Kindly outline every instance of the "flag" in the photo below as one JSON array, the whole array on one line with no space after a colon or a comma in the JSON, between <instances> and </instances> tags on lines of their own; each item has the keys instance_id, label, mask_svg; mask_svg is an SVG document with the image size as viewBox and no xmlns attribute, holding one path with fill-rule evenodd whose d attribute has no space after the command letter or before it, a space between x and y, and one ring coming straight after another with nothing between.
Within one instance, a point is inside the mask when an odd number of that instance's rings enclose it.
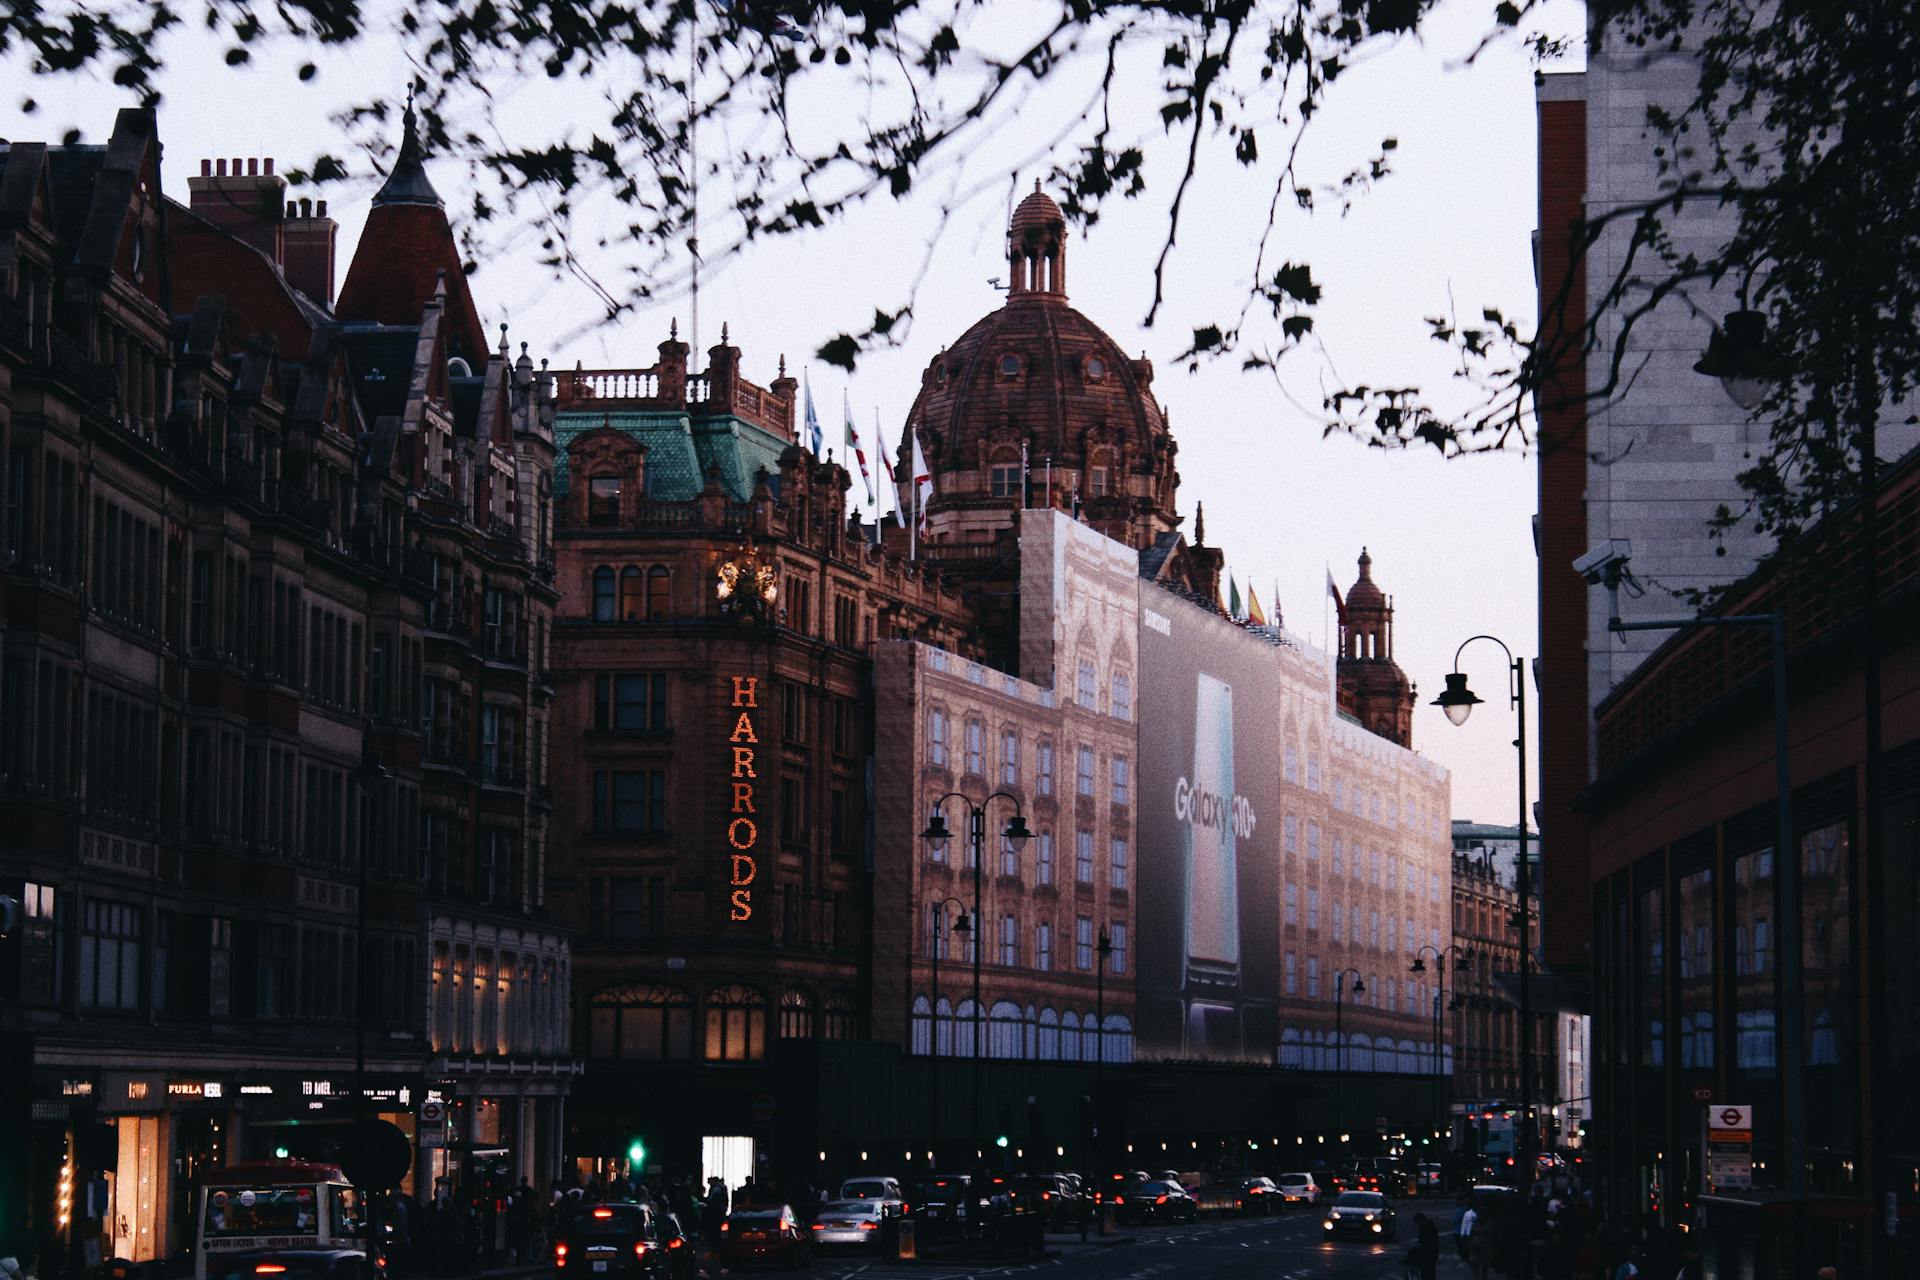
<instances>
[{"instance_id":1,"label":"flag","mask_svg":"<svg viewBox=\"0 0 1920 1280\"><path fill-rule=\"evenodd\" d=\"M1247 615L1249 623L1261 626L1267 626L1267 620L1259 604L1254 588L1249 584Z\"/></svg>"},{"instance_id":2,"label":"flag","mask_svg":"<svg viewBox=\"0 0 1920 1280\"><path fill-rule=\"evenodd\" d=\"M911 480L916 508L915 515L916 527L921 532L925 532L927 508L933 494L933 482L916 430L912 435L912 475Z\"/></svg>"},{"instance_id":3,"label":"flag","mask_svg":"<svg viewBox=\"0 0 1920 1280\"><path fill-rule=\"evenodd\" d=\"M809 447L815 457L820 457L824 443L823 432L816 411L808 379L805 383L805 398L804 423L809 439Z\"/></svg>"},{"instance_id":4,"label":"flag","mask_svg":"<svg viewBox=\"0 0 1920 1280\"><path fill-rule=\"evenodd\" d=\"M1228 616L1236 621L1244 618L1242 603L1236 582L1230 573L1229 580L1229 591Z\"/></svg>"},{"instance_id":5,"label":"flag","mask_svg":"<svg viewBox=\"0 0 1920 1280\"><path fill-rule=\"evenodd\" d=\"M880 431L878 422L876 419L876 436L880 446L879 453L887 478L886 503L889 512L898 524L904 525L904 521L900 518L900 509L898 501L897 480L892 455L885 445L884 436Z\"/></svg>"},{"instance_id":6,"label":"flag","mask_svg":"<svg viewBox=\"0 0 1920 1280\"><path fill-rule=\"evenodd\" d=\"M843 418L845 426L845 446L849 455L853 456L857 461L867 496L867 501L870 506L877 501L873 482L859 437L851 416L850 404L843 391Z\"/></svg>"},{"instance_id":7,"label":"flag","mask_svg":"<svg viewBox=\"0 0 1920 1280\"><path fill-rule=\"evenodd\" d=\"M1328 594L1332 599L1337 610L1344 611L1344 602L1329 567L1326 572L1326 585Z\"/></svg>"}]
</instances>

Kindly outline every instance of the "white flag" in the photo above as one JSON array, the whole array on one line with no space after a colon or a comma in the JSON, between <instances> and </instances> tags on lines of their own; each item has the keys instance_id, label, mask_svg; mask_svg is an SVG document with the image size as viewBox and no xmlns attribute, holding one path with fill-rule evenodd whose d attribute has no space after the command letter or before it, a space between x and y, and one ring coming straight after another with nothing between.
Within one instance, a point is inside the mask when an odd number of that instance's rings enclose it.
<instances>
[{"instance_id":1,"label":"white flag","mask_svg":"<svg viewBox=\"0 0 1920 1280\"><path fill-rule=\"evenodd\" d=\"M923 534L926 529L926 514L933 492L931 475L916 430L912 436L912 483L915 501L917 528Z\"/></svg>"}]
</instances>

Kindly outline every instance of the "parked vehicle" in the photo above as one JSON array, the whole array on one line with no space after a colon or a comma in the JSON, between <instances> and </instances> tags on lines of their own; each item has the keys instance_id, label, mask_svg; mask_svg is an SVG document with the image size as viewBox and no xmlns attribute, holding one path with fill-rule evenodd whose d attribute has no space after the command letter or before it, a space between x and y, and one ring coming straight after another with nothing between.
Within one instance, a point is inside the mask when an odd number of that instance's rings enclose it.
<instances>
[{"instance_id":1,"label":"parked vehicle","mask_svg":"<svg viewBox=\"0 0 1920 1280\"><path fill-rule=\"evenodd\" d=\"M1203 1214L1241 1214L1247 1212L1247 1202L1240 1181L1234 1180L1214 1183L1181 1183L1195 1201L1196 1211Z\"/></svg>"},{"instance_id":2,"label":"parked vehicle","mask_svg":"<svg viewBox=\"0 0 1920 1280\"><path fill-rule=\"evenodd\" d=\"M908 1216L914 1221L917 1237L925 1243L948 1241L976 1242L996 1239L1007 1205L1005 1195L996 1198L989 1186L977 1186L969 1175L935 1174L918 1180L910 1192Z\"/></svg>"},{"instance_id":3,"label":"parked vehicle","mask_svg":"<svg viewBox=\"0 0 1920 1280\"><path fill-rule=\"evenodd\" d=\"M881 1204L883 1218L897 1217L904 1213L905 1199L901 1184L896 1178L879 1176L863 1176L844 1180L835 1199L842 1201L873 1200Z\"/></svg>"},{"instance_id":4,"label":"parked vehicle","mask_svg":"<svg viewBox=\"0 0 1920 1280\"><path fill-rule=\"evenodd\" d=\"M1416 1195L1425 1196L1435 1196L1443 1193L1445 1184L1443 1165L1436 1163L1421 1163L1416 1166L1414 1182Z\"/></svg>"},{"instance_id":5,"label":"parked vehicle","mask_svg":"<svg viewBox=\"0 0 1920 1280\"><path fill-rule=\"evenodd\" d=\"M1091 1221L1092 1207L1089 1201L1065 1174L1035 1174L1015 1177L1011 1185L1015 1192L1038 1197L1040 1211L1048 1230L1057 1231L1077 1230Z\"/></svg>"},{"instance_id":6,"label":"parked vehicle","mask_svg":"<svg viewBox=\"0 0 1920 1280\"><path fill-rule=\"evenodd\" d=\"M1280 1192L1287 1203L1303 1203L1309 1206L1316 1206L1320 1201L1322 1190L1310 1172L1288 1172L1280 1174L1276 1181Z\"/></svg>"},{"instance_id":7,"label":"parked vehicle","mask_svg":"<svg viewBox=\"0 0 1920 1280\"><path fill-rule=\"evenodd\" d=\"M1116 1195L1114 1201L1121 1220L1132 1223L1168 1221L1194 1221L1198 1214L1198 1206L1193 1196L1177 1181L1151 1180Z\"/></svg>"},{"instance_id":8,"label":"parked vehicle","mask_svg":"<svg viewBox=\"0 0 1920 1280\"><path fill-rule=\"evenodd\" d=\"M368 1280L372 1273L366 1254L360 1249L325 1249L276 1250L242 1254L232 1253L217 1254L206 1263L209 1280Z\"/></svg>"},{"instance_id":9,"label":"parked vehicle","mask_svg":"<svg viewBox=\"0 0 1920 1280\"><path fill-rule=\"evenodd\" d=\"M1383 1195L1377 1192L1347 1191L1337 1196L1323 1220L1323 1234L1328 1240L1351 1234L1372 1239L1392 1240L1397 1237L1397 1223L1394 1210Z\"/></svg>"},{"instance_id":10,"label":"parked vehicle","mask_svg":"<svg viewBox=\"0 0 1920 1280\"><path fill-rule=\"evenodd\" d=\"M693 1280L698 1266L698 1249L696 1241L688 1229L688 1225L681 1222L677 1214L670 1212L656 1213L655 1222L657 1237L666 1254L670 1280Z\"/></svg>"},{"instance_id":11,"label":"parked vehicle","mask_svg":"<svg viewBox=\"0 0 1920 1280\"><path fill-rule=\"evenodd\" d=\"M669 1280L670 1265L654 1222L654 1211L650 1206L632 1202L615 1202L582 1207L563 1223L552 1246L556 1280L577 1275L585 1278L625 1276L638 1280Z\"/></svg>"},{"instance_id":12,"label":"parked vehicle","mask_svg":"<svg viewBox=\"0 0 1920 1280\"><path fill-rule=\"evenodd\" d=\"M852 1247L883 1251L883 1220L887 1215L886 1202L878 1199L844 1199L831 1202L822 1207L811 1228L812 1243L821 1247Z\"/></svg>"},{"instance_id":13,"label":"parked vehicle","mask_svg":"<svg viewBox=\"0 0 1920 1280\"><path fill-rule=\"evenodd\" d=\"M725 1265L739 1267L768 1263L788 1270L810 1267L809 1243L791 1207L783 1205L777 1208L759 1208L731 1213L721 1224L720 1258Z\"/></svg>"},{"instance_id":14,"label":"parked vehicle","mask_svg":"<svg viewBox=\"0 0 1920 1280\"><path fill-rule=\"evenodd\" d=\"M1115 1203L1129 1189L1151 1180L1150 1174L1140 1170L1112 1172L1100 1181L1094 1195L1095 1206Z\"/></svg>"},{"instance_id":15,"label":"parked vehicle","mask_svg":"<svg viewBox=\"0 0 1920 1280\"><path fill-rule=\"evenodd\" d=\"M1255 1176L1244 1180L1240 1187L1244 1211L1250 1214L1277 1214L1283 1211L1286 1199L1279 1186L1271 1179L1264 1176Z\"/></svg>"}]
</instances>

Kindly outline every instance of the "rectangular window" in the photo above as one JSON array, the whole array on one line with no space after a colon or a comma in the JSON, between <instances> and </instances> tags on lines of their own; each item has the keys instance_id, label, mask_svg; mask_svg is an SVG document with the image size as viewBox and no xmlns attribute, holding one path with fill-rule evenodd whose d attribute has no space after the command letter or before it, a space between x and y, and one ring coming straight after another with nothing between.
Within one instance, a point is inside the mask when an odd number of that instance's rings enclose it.
<instances>
[{"instance_id":1,"label":"rectangular window","mask_svg":"<svg viewBox=\"0 0 1920 1280\"><path fill-rule=\"evenodd\" d=\"M1019 738L1014 730L1004 730L1002 736L1001 761L1002 766L1001 775L1002 785L1009 787L1019 786Z\"/></svg>"},{"instance_id":2,"label":"rectangular window","mask_svg":"<svg viewBox=\"0 0 1920 1280\"><path fill-rule=\"evenodd\" d=\"M1085 916L1078 916L1075 925L1075 967L1082 971L1091 971L1093 967L1094 953L1094 939L1092 918Z\"/></svg>"},{"instance_id":3,"label":"rectangular window","mask_svg":"<svg viewBox=\"0 0 1920 1280\"><path fill-rule=\"evenodd\" d=\"M1680 878L1678 892L1680 1063L1681 1068L1710 1069L1715 1066L1713 883L1711 866Z\"/></svg>"},{"instance_id":4,"label":"rectangular window","mask_svg":"<svg viewBox=\"0 0 1920 1280\"><path fill-rule=\"evenodd\" d=\"M1128 929L1125 923L1116 923L1109 929L1109 943L1110 947L1109 970L1115 974L1125 974L1128 970Z\"/></svg>"},{"instance_id":5,"label":"rectangular window","mask_svg":"<svg viewBox=\"0 0 1920 1280\"><path fill-rule=\"evenodd\" d=\"M1089 474L1089 496L1093 498L1099 498L1107 496L1109 491L1109 469L1103 466L1090 467Z\"/></svg>"},{"instance_id":6,"label":"rectangular window","mask_svg":"<svg viewBox=\"0 0 1920 1280\"><path fill-rule=\"evenodd\" d=\"M1013 967L1018 965L1018 922L1015 916L1009 914L1002 917L1000 935L999 962L1002 966Z\"/></svg>"},{"instance_id":7,"label":"rectangular window","mask_svg":"<svg viewBox=\"0 0 1920 1280\"><path fill-rule=\"evenodd\" d=\"M968 720L965 725L965 772L975 776L984 776L983 754L984 750L984 728L979 721Z\"/></svg>"},{"instance_id":8,"label":"rectangular window","mask_svg":"<svg viewBox=\"0 0 1920 1280\"><path fill-rule=\"evenodd\" d=\"M1094 664L1086 659L1078 663L1076 689L1076 700L1081 706L1090 710L1096 709L1097 680Z\"/></svg>"},{"instance_id":9,"label":"rectangular window","mask_svg":"<svg viewBox=\"0 0 1920 1280\"><path fill-rule=\"evenodd\" d=\"M1331 904L1330 913L1331 937L1336 944L1345 939L1345 918L1343 905L1337 902Z\"/></svg>"},{"instance_id":10,"label":"rectangular window","mask_svg":"<svg viewBox=\"0 0 1920 1280\"><path fill-rule=\"evenodd\" d=\"M1320 896L1317 888L1309 888L1308 892L1307 913L1307 928L1317 931L1320 926Z\"/></svg>"},{"instance_id":11,"label":"rectangular window","mask_svg":"<svg viewBox=\"0 0 1920 1280\"><path fill-rule=\"evenodd\" d=\"M636 674L596 675L595 687L594 727L599 730L626 731L664 730L667 726L666 686L668 678L663 674Z\"/></svg>"},{"instance_id":12,"label":"rectangular window","mask_svg":"<svg viewBox=\"0 0 1920 1280\"><path fill-rule=\"evenodd\" d=\"M1342 837L1336 834L1333 839L1332 846L1332 874L1339 875L1344 873L1344 845Z\"/></svg>"},{"instance_id":13,"label":"rectangular window","mask_svg":"<svg viewBox=\"0 0 1920 1280\"><path fill-rule=\"evenodd\" d=\"M1038 835L1037 870L1037 884L1044 886L1054 885L1054 868L1055 854L1053 833L1049 830L1043 830Z\"/></svg>"},{"instance_id":14,"label":"rectangular window","mask_svg":"<svg viewBox=\"0 0 1920 1280\"><path fill-rule=\"evenodd\" d=\"M1125 891L1128 887L1128 861L1129 853L1128 842L1125 838L1116 837L1111 840L1110 851L1110 881L1112 889Z\"/></svg>"},{"instance_id":15,"label":"rectangular window","mask_svg":"<svg viewBox=\"0 0 1920 1280\"><path fill-rule=\"evenodd\" d=\"M1054 794L1054 746L1049 742L1042 742L1039 746L1037 791L1040 796L1050 796Z\"/></svg>"},{"instance_id":16,"label":"rectangular window","mask_svg":"<svg viewBox=\"0 0 1920 1280\"><path fill-rule=\"evenodd\" d=\"M1298 853L1298 818L1292 814L1286 814L1283 819L1283 851L1289 854Z\"/></svg>"},{"instance_id":17,"label":"rectangular window","mask_svg":"<svg viewBox=\"0 0 1920 1280\"><path fill-rule=\"evenodd\" d=\"M1306 995L1310 998L1318 998L1320 993L1320 967L1318 957L1308 957L1306 965Z\"/></svg>"},{"instance_id":18,"label":"rectangular window","mask_svg":"<svg viewBox=\"0 0 1920 1280\"><path fill-rule=\"evenodd\" d=\"M1082 745L1078 750L1077 783L1079 795L1090 797L1094 796L1095 754L1091 747Z\"/></svg>"},{"instance_id":19,"label":"rectangular window","mask_svg":"<svg viewBox=\"0 0 1920 1280\"><path fill-rule=\"evenodd\" d=\"M1115 755L1111 760L1112 800L1115 804L1130 804L1130 763L1127 757Z\"/></svg>"},{"instance_id":20,"label":"rectangular window","mask_svg":"<svg viewBox=\"0 0 1920 1280\"><path fill-rule=\"evenodd\" d=\"M1290 881L1284 888L1284 923L1288 925L1298 925L1298 886Z\"/></svg>"},{"instance_id":21,"label":"rectangular window","mask_svg":"<svg viewBox=\"0 0 1920 1280\"><path fill-rule=\"evenodd\" d=\"M623 770L619 771L596 771L593 776L595 830L603 834L628 835L664 833L667 829L666 814L666 772L653 770Z\"/></svg>"},{"instance_id":22,"label":"rectangular window","mask_svg":"<svg viewBox=\"0 0 1920 1280\"><path fill-rule=\"evenodd\" d=\"M1321 831L1318 823L1310 820L1307 829L1307 856L1310 861L1317 861L1320 856L1321 848Z\"/></svg>"},{"instance_id":23,"label":"rectangular window","mask_svg":"<svg viewBox=\"0 0 1920 1280\"><path fill-rule=\"evenodd\" d=\"M1076 833L1076 879L1079 883L1092 885L1094 876L1093 832L1086 830L1081 830Z\"/></svg>"},{"instance_id":24,"label":"rectangular window","mask_svg":"<svg viewBox=\"0 0 1920 1280\"><path fill-rule=\"evenodd\" d=\"M210 643L212 576L212 555L205 551L194 551L191 558L191 574L189 604L189 646L194 653L204 653Z\"/></svg>"},{"instance_id":25,"label":"rectangular window","mask_svg":"<svg viewBox=\"0 0 1920 1280\"><path fill-rule=\"evenodd\" d=\"M1051 924L1043 921L1035 925L1035 969L1044 972L1050 972L1052 968Z\"/></svg>"},{"instance_id":26,"label":"rectangular window","mask_svg":"<svg viewBox=\"0 0 1920 1280\"><path fill-rule=\"evenodd\" d=\"M617 477L597 476L589 480L589 525L602 527L618 525L620 516L621 479Z\"/></svg>"},{"instance_id":27,"label":"rectangular window","mask_svg":"<svg viewBox=\"0 0 1920 1280\"><path fill-rule=\"evenodd\" d=\"M142 982L142 915L136 906L102 900L88 900L83 910L79 962L79 1004L85 1008L134 1012L140 1007Z\"/></svg>"},{"instance_id":28,"label":"rectangular window","mask_svg":"<svg viewBox=\"0 0 1920 1280\"><path fill-rule=\"evenodd\" d=\"M1111 677L1111 712L1114 717L1123 721L1131 720L1132 711L1131 684L1129 676L1117 673Z\"/></svg>"},{"instance_id":29,"label":"rectangular window","mask_svg":"<svg viewBox=\"0 0 1920 1280\"><path fill-rule=\"evenodd\" d=\"M1292 996L1297 994L1297 957L1295 953L1287 952L1284 959L1284 994Z\"/></svg>"},{"instance_id":30,"label":"rectangular window","mask_svg":"<svg viewBox=\"0 0 1920 1280\"><path fill-rule=\"evenodd\" d=\"M928 733L930 763L937 766L945 766L947 762L947 720L945 712L937 709L930 711Z\"/></svg>"},{"instance_id":31,"label":"rectangular window","mask_svg":"<svg viewBox=\"0 0 1920 1280\"><path fill-rule=\"evenodd\" d=\"M990 468L990 495L995 498L1010 498L1021 497L1021 484L1020 469L1018 465L996 464Z\"/></svg>"},{"instance_id":32,"label":"rectangular window","mask_svg":"<svg viewBox=\"0 0 1920 1280\"><path fill-rule=\"evenodd\" d=\"M1003 834L1001 838L1000 863L1000 874L1005 877L1018 878L1020 874L1020 867L1018 847L1014 840Z\"/></svg>"}]
</instances>

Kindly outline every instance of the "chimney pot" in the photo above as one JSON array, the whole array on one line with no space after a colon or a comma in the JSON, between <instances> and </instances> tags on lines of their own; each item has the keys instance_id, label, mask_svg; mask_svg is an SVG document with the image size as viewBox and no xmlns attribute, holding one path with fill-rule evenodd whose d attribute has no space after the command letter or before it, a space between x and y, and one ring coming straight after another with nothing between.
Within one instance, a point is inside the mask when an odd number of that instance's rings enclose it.
<instances>
[{"instance_id":1,"label":"chimney pot","mask_svg":"<svg viewBox=\"0 0 1920 1280\"><path fill-rule=\"evenodd\" d=\"M217 176L227 176L227 161L223 158L217 161Z\"/></svg>"},{"instance_id":2,"label":"chimney pot","mask_svg":"<svg viewBox=\"0 0 1920 1280\"><path fill-rule=\"evenodd\" d=\"M253 157L249 157L247 161L247 171L249 176L257 176L259 172L259 163L257 158Z\"/></svg>"},{"instance_id":3,"label":"chimney pot","mask_svg":"<svg viewBox=\"0 0 1920 1280\"><path fill-rule=\"evenodd\" d=\"M234 157L231 163L231 172L233 176L243 176L243 165L241 157Z\"/></svg>"},{"instance_id":4,"label":"chimney pot","mask_svg":"<svg viewBox=\"0 0 1920 1280\"><path fill-rule=\"evenodd\" d=\"M201 162L200 172L202 177L211 176L212 170L212 163L210 159L203 158Z\"/></svg>"},{"instance_id":5,"label":"chimney pot","mask_svg":"<svg viewBox=\"0 0 1920 1280\"><path fill-rule=\"evenodd\" d=\"M315 206L315 214L319 217L327 217L327 201L324 199L320 199Z\"/></svg>"},{"instance_id":6,"label":"chimney pot","mask_svg":"<svg viewBox=\"0 0 1920 1280\"><path fill-rule=\"evenodd\" d=\"M274 172L274 160L271 156L264 159L264 167L263 172L267 175L272 175Z\"/></svg>"},{"instance_id":7,"label":"chimney pot","mask_svg":"<svg viewBox=\"0 0 1920 1280\"><path fill-rule=\"evenodd\" d=\"M301 217L306 218L311 217L313 213L313 203L311 199L303 197L300 201L300 213Z\"/></svg>"}]
</instances>

